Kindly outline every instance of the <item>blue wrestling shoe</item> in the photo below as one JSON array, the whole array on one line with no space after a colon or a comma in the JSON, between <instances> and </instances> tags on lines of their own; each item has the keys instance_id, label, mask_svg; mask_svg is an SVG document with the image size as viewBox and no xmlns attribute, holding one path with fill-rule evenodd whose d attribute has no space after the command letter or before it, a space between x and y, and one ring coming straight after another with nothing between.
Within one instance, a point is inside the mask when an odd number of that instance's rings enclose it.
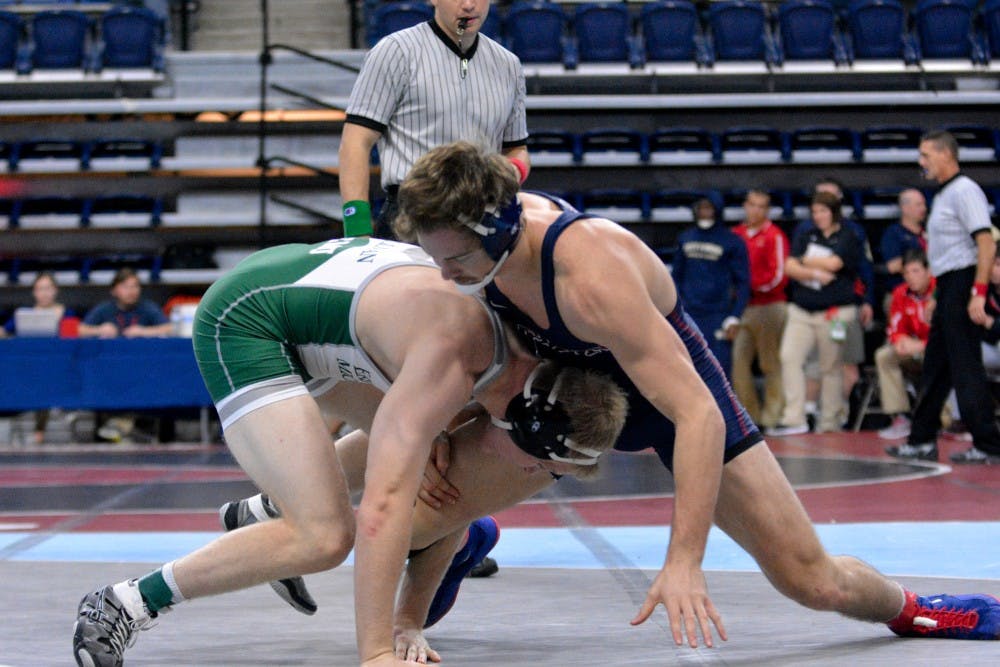
<instances>
[{"instance_id":1,"label":"blue wrestling shoe","mask_svg":"<svg viewBox=\"0 0 1000 667\"><path fill-rule=\"evenodd\" d=\"M497 522L491 515L477 520L470 525L466 544L457 552L436 593L430 607L424 628L429 628L441 620L450 610L456 601L461 583L466 576L495 546L499 540L500 532Z\"/></svg>"},{"instance_id":2,"label":"blue wrestling shoe","mask_svg":"<svg viewBox=\"0 0 1000 667\"><path fill-rule=\"evenodd\" d=\"M959 639L990 640L1000 639L1000 600L990 595L950 595L918 596L906 590L906 602L900 615L888 624L890 629L898 635L909 637L925 637Z\"/></svg>"}]
</instances>

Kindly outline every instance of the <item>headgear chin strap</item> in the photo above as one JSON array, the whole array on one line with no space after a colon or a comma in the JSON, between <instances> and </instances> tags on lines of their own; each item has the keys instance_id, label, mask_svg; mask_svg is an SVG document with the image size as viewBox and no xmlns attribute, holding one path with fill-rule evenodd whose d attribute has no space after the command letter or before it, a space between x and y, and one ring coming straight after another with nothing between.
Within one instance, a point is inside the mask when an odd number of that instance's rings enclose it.
<instances>
[{"instance_id":1,"label":"headgear chin strap","mask_svg":"<svg viewBox=\"0 0 1000 667\"><path fill-rule=\"evenodd\" d=\"M562 405L557 402L558 394L562 379L561 372L556 378L547 396L532 390L532 384L545 364L540 364L528 375L522 395L514 397L508 405L505 415L506 421L492 417L493 424L508 431L512 441L525 452L536 458L586 466L597 464L601 451L577 445L572 439L570 419ZM574 452L586 458L571 456Z\"/></svg>"},{"instance_id":2,"label":"headgear chin strap","mask_svg":"<svg viewBox=\"0 0 1000 667\"><path fill-rule=\"evenodd\" d=\"M473 284L455 283L458 289L462 294L472 295L477 293L493 280L509 256L519 237L522 227L520 220L522 209L516 195L511 202L498 211L496 207L488 207L479 222L466 222L465 225L480 237L482 248L491 259L495 260L495 266L480 280Z\"/></svg>"}]
</instances>

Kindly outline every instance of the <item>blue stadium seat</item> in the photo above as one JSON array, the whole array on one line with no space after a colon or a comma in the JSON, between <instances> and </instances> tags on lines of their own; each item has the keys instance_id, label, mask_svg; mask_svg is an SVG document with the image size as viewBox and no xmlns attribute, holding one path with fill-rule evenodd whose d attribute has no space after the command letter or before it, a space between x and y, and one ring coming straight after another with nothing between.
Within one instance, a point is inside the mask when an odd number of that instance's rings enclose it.
<instances>
[{"instance_id":1,"label":"blue stadium seat","mask_svg":"<svg viewBox=\"0 0 1000 667\"><path fill-rule=\"evenodd\" d=\"M368 47L374 46L383 37L396 31L408 28L429 20L433 18L433 8L428 2L387 2L377 7L372 15L368 36Z\"/></svg>"},{"instance_id":2,"label":"blue stadium seat","mask_svg":"<svg viewBox=\"0 0 1000 667\"><path fill-rule=\"evenodd\" d=\"M582 133L580 140L580 150L583 164L612 165L636 165L647 158L645 138L639 131L628 128L596 128Z\"/></svg>"},{"instance_id":3,"label":"blue stadium seat","mask_svg":"<svg viewBox=\"0 0 1000 667\"><path fill-rule=\"evenodd\" d=\"M164 205L162 198L145 195L119 194L99 196L88 202L85 206L81 221L82 226L111 227L119 228L130 227L143 227L158 226L161 221Z\"/></svg>"},{"instance_id":4,"label":"blue stadium seat","mask_svg":"<svg viewBox=\"0 0 1000 667\"><path fill-rule=\"evenodd\" d=\"M899 216L898 197L903 187L882 187L861 190L859 194L860 200L860 206L859 217L865 220L896 220Z\"/></svg>"},{"instance_id":5,"label":"blue stadium seat","mask_svg":"<svg viewBox=\"0 0 1000 667\"><path fill-rule=\"evenodd\" d=\"M523 63L560 63L569 68L575 67L576 57L566 36L567 17L559 4L542 0L525 2L517 2L510 8L505 21L505 29L509 49L518 56Z\"/></svg>"},{"instance_id":6,"label":"blue stadium seat","mask_svg":"<svg viewBox=\"0 0 1000 667\"><path fill-rule=\"evenodd\" d=\"M88 160L89 146L88 142L67 139L49 138L19 142L12 152L9 165L10 171L22 170L27 171L42 171L79 170Z\"/></svg>"},{"instance_id":7,"label":"blue stadium seat","mask_svg":"<svg viewBox=\"0 0 1000 667\"><path fill-rule=\"evenodd\" d=\"M26 73L30 66L25 57L25 53L22 47L22 37L24 29L24 22L17 14L0 10L0 70L16 70L20 73Z\"/></svg>"},{"instance_id":8,"label":"blue stadium seat","mask_svg":"<svg viewBox=\"0 0 1000 667\"><path fill-rule=\"evenodd\" d=\"M89 153L81 164L81 168L86 169L98 166L127 169L131 168L148 169L154 169L160 167L163 154L163 146L159 141L143 139L123 138L107 138L94 140L90 147Z\"/></svg>"},{"instance_id":9,"label":"blue stadium seat","mask_svg":"<svg viewBox=\"0 0 1000 667\"><path fill-rule=\"evenodd\" d=\"M715 190L698 190L662 189L652 193L650 197L651 219L656 222L689 223L694 221L692 207L694 203L700 199L707 198L715 204L717 210L722 210L722 199L720 193Z\"/></svg>"},{"instance_id":10,"label":"blue stadium seat","mask_svg":"<svg viewBox=\"0 0 1000 667\"><path fill-rule=\"evenodd\" d=\"M489 12L479 31L480 33L485 35L498 42L503 42L503 21L499 5L495 4L490 4Z\"/></svg>"},{"instance_id":11,"label":"blue stadium seat","mask_svg":"<svg viewBox=\"0 0 1000 667\"><path fill-rule=\"evenodd\" d=\"M782 162L785 158L784 141L781 131L774 128L764 127L734 127L723 131L720 136L720 146L723 163L761 164Z\"/></svg>"},{"instance_id":12,"label":"blue stadium seat","mask_svg":"<svg viewBox=\"0 0 1000 667\"><path fill-rule=\"evenodd\" d=\"M32 41L31 62L34 69L89 69L88 44L93 23L84 13L72 10L54 10L37 12L32 19Z\"/></svg>"},{"instance_id":13,"label":"blue stadium seat","mask_svg":"<svg viewBox=\"0 0 1000 667\"><path fill-rule=\"evenodd\" d=\"M832 5L826 0L789 0L779 5L777 21L780 36L781 58L785 60L801 60L830 61L839 64L847 61L846 51L836 26L836 16Z\"/></svg>"},{"instance_id":14,"label":"blue stadium seat","mask_svg":"<svg viewBox=\"0 0 1000 667\"><path fill-rule=\"evenodd\" d=\"M767 14L763 3L753 0L723 0L711 3L709 11L709 23L714 61L760 61L772 64L777 63L777 52L767 26Z\"/></svg>"},{"instance_id":15,"label":"blue stadium seat","mask_svg":"<svg viewBox=\"0 0 1000 667\"><path fill-rule=\"evenodd\" d=\"M568 165L580 162L582 158L582 150L580 146L580 137L572 132L556 129L547 129L545 130L532 130L527 141L527 147L531 156L532 164L540 166Z\"/></svg>"},{"instance_id":16,"label":"blue stadium seat","mask_svg":"<svg viewBox=\"0 0 1000 667\"><path fill-rule=\"evenodd\" d=\"M787 133L786 157L794 162L817 164L850 162L860 158L860 148L858 135L851 129L844 127L823 127L818 126L797 128Z\"/></svg>"},{"instance_id":17,"label":"blue stadium seat","mask_svg":"<svg viewBox=\"0 0 1000 667\"><path fill-rule=\"evenodd\" d=\"M581 193L580 204L585 212L617 222L625 224L644 221L650 219L650 197L648 193L632 189L598 189Z\"/></svg>"},{"instance_id":18,"label":"blue stadium seat","mask_svg":"<svg viewBox=\"0 0 1000 667\"><path fill-rule=\"evenodd\" d=\"M899 0L857 0L848 7L849 57L853 59L872 60L901 60L906 63L917 63L916 53L906 29L905 11Z\"/></svg>"},{"instance_id":19,"label":"blue stadium seat","mask_svg":"<svg viewBox=\"0 0 1000 667\"><path fill-rule=\"evenodd\" d=\"M109 282L110 276L122 268L130 268L140 273L141 282L159 282L163 268L163 255L151 255L139 253L130 253L83 258L80 262L80 283L94 282L99 283ZM95 276L99 272L107 275ZM141 274L148 272L148 278Z\"/></svg>"},{"instance_id":20,"label":"blue stadium seat","mask_svg":"<svg viewBox=\"0 0 1000 667\"><path fill-rule=\"evenodd\" d=\"M862 160L866 162L916 162L919 156L919 144L922 133L921 128L913 126L879 126L866 129L860 132L860 152Z\"/></svg>"},{"instance_id":21,"label":"blue stadium seat","mask_svg":"<svg viewBox=\"0 0 1000 667\"><path fill-rule=\"evenodd\" d=\"M649 135L647 141L648 161L654 164L706 164L721 161L721 152L717 136L703 128L689 127L675 127L659 129Z\"/></svg>"},{"instance_id":22,"label":"blue stadium seat","mask_svg":"<svg viewBox=\"0 0 1000 667\"><path fill-rule=\"evenodd\" d=\"M701 28L698 13L693 3L688 0L661 0L643 5L639 19L642 37L643 58L645 62L694 62L704 67L712 63Z\"/></svg>"},{"instance_id":23,"label":"blue stadium seat","mask_svg":"<svg viewBox=\"0 0 1000 667\"><path fill-rule=\"evenodd\" d=\"M163 71L164 28L163 19L152 10L136 7L114 7L101 17L101 44L97 61L99 68L147 68L159 72Z\"/></svg>"},{"instance_id":24,"label":"blue stadium seat","mask_svg":"<svg viewBox=\"0 0 1000 667\"><path fill-rule=\"evenodd\" d=\"M1000 0L986 0L980 11L981 22L983 26L984 35L987 45L987 52L989 57L996 58L1000 58Z\"/></svg>"},{"instance_id":25,"label":"blue stadium seat","mask_svg":"<svg viewBox=\"0 0 1000 667\"><path fill-rule=\"evenodd\" d=\"M48 196L21 198L15 203L10 220L10 226L15 227L41 229L66 229L80 227L86 200L78 197Z\"/></svg>"},{"instance_id":26,"label":"blue stadium seat","mask_svg":"<svg viewBox=\"0 0 1000 667\"><path fill-rule=\"evenodd\" d=\"M961 162L974 161L989 161L1000 160L1000 129L979 125L954 125L945 127L956 139L960 147L960 158Z\"/></svg>"},{"instance_id":27,"label":"blue stadium seat","mask_svg":"<svg viewBox=\"0 0 1000 667\"><path fill-rule=\"evenodd\" d=\"M913 25L913 31L918 59L967 59L977 63L986 61L985 53L982 46L976 38L973 26L973 11L964 0L920 0L910 14Z\"/></svg>"},{"instance_id":28,"label":"blue stadium seat","mask_svg":"<svg viewBox=\"0 0 1000 667\"><path fill-rule=\"evenodd\" d=\"M578 5L574 14L573 25L576 41L576 51L580 63L599 62L609 62L628 63L631 68L641 67L641 55L637 41L632 34L632 22L627 5L622 2L599 2Z\"/></svg>"}]
</instances>

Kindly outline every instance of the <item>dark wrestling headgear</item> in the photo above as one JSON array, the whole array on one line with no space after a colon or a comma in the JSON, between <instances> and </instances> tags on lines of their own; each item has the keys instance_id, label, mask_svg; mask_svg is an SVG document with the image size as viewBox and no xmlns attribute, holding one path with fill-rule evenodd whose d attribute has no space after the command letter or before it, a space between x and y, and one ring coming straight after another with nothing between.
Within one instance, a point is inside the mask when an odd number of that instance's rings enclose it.
<instances>
[{"instance_id":1,"label":"dark wrestling headgear","mask_svg":"<svg viewBox=\"0 0 1000 667\"><path fill-rule=\"evenodd\" d=\"M522 395L514 397L507 406L504 421L493 418L494 425L507 430L513 442L525 452L536 458L587 466L597 464L601 451L577 445L571 438L572 433L570 419L562 405L556 401L562 380L561 372L556 378L547 395L532 390L532 384L545 364L539 364L527 378ZM573 452L586 456L586 458L574 457Z\"/></svg>"},{"instance_id":2,"label":"dark wrestling headgear","mask_svg":"<svg viewBox=\"0 0 1000 667\"><path fill-rule=\"evenodd\" d=\"M491 259L498 262L513 248L520 234L522 227L521 220L522 208L516 196L505 206L498 209L494 207L486 209L482 218L478 223L469 222L465 224L479 236L484 250Z\"/></svg>"}]
</instances>

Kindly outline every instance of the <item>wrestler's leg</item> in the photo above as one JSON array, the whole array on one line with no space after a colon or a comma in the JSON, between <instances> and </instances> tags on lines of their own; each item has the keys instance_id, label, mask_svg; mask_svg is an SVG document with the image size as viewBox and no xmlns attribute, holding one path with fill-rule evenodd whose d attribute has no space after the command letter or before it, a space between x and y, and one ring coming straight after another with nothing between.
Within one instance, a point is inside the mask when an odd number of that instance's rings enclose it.
<instances>
[{"instance_id":1,"label":"wrestler's leg","mask_svg":"<svg viewBox=\"0 0 1000 667\"><path fill-rule=\"evenodd\" d=\"M759 443L725 465L716 510L716 524L753 556L766 576L781 593L811 609L834 611L861 620L886 622L899 614L904 602L902 588L867 564L852 556L831 556L823 547L806 512L777 462L765 443Z\"/></svg>"}]
</instances>

